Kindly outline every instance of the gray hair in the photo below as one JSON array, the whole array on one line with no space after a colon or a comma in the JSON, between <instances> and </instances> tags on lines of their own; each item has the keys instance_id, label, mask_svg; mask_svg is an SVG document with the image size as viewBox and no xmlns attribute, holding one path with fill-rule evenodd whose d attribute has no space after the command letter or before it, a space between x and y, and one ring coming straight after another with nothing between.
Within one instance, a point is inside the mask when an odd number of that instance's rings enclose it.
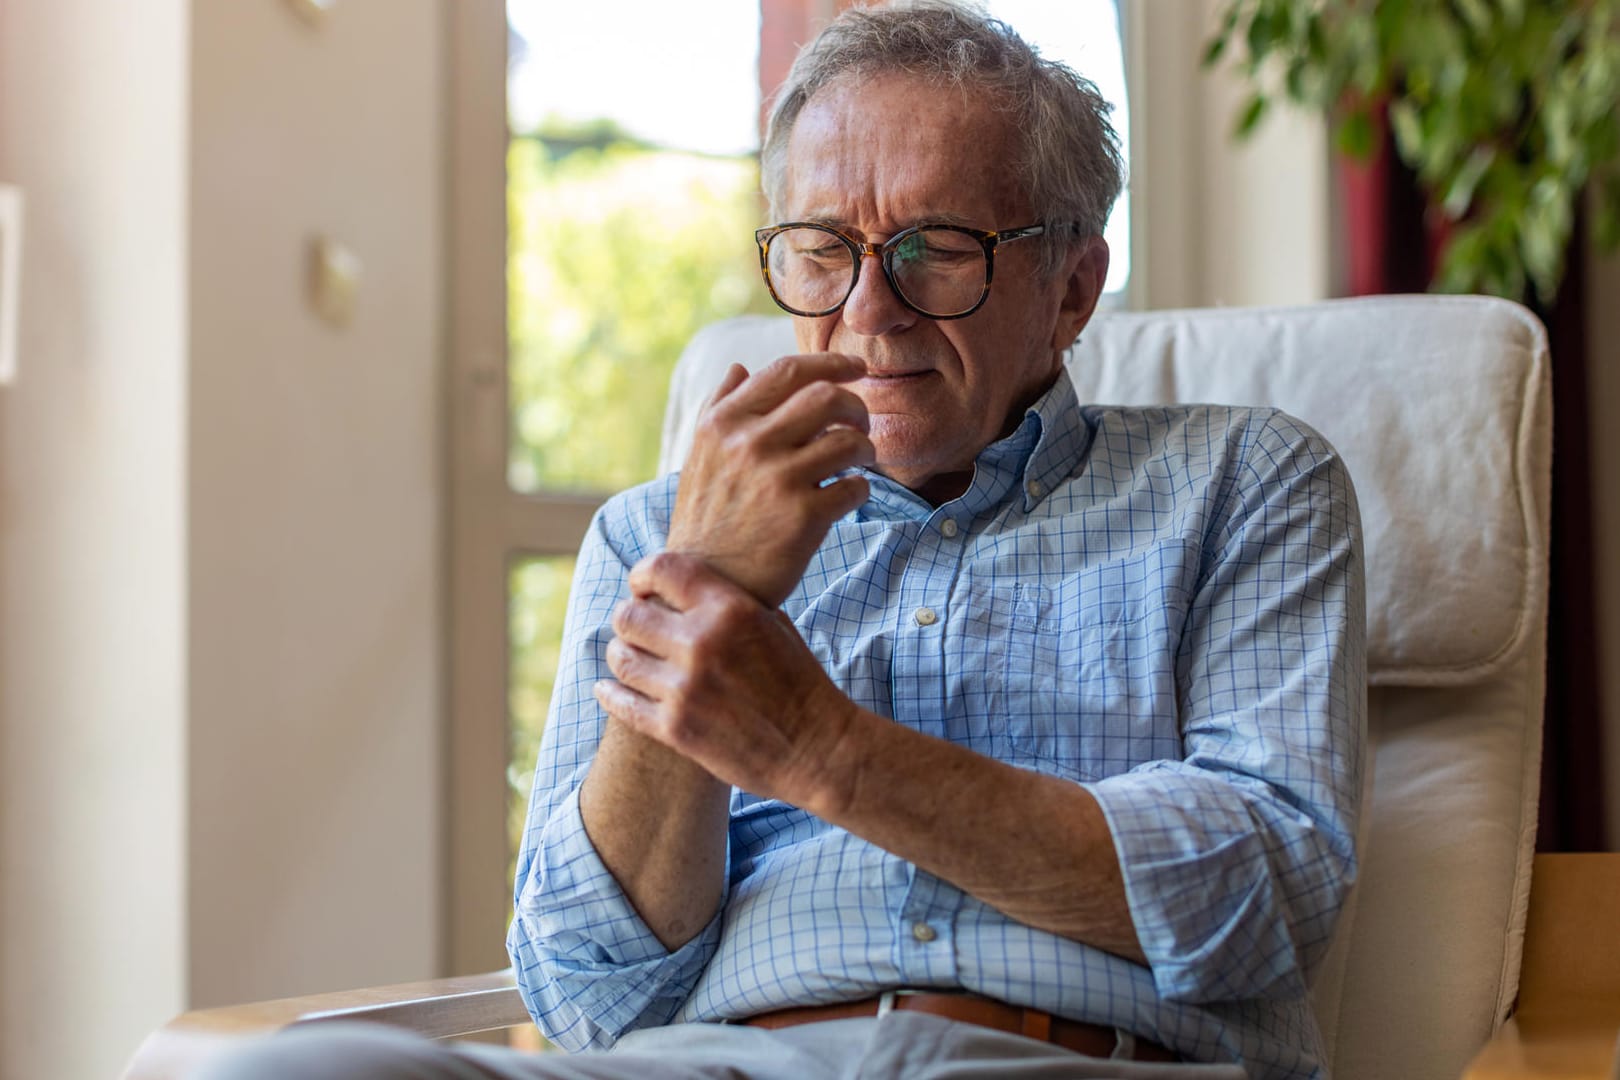
<instances>
[{"instance_id":1,"label":"gray hair","mask_svg":"<svg viewBox=\"0 0 1620 1080\"><path fill-rule=\"evenodd\" d=\"M788 141L801 111L817 91L838 80L901 73L951 87L981 90L1009 122L1021 143L1013 165L1040 222L1050 225L1075 223L1075 232L1054 230L1044 237L1044 268L1050 273L1061 261L1066 248L1075 238L1102 235L1110 209L1121 188L1123 167L1118 138L1107 117L1112 108L1092 83L1061 62L1044 59L1007 24L954 0L912 0L883 7L849 9L839 16L800 53L773 102L762 152L762 186L774 212L783 189Z\"/></svg>"}]
</instances>

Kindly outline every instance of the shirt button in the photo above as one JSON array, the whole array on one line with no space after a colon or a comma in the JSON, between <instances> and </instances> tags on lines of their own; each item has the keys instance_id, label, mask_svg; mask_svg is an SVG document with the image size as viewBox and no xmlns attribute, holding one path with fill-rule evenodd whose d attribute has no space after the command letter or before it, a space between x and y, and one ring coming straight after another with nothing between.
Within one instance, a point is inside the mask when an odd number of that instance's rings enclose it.
<instances>
[{"instance_id":1,"label":"shirt button","mask_svg":"<svg viewBox=\"0 0 1620 1080\"><path fill-rule=\"evenodd\" d=\"M1043 493L1044 489L1042 484L1037 480L1030 480L1026 487L1028 494L1031 498L1039 498Z\"/></svg>"},{"instance_id":2,"label":"shirt button","mask_svg":"<svg viewBox=\"0 0 1620 1080\"><path fill-rule=\"evenodd\" d=\"M914 620L920 626L930 626L938 621L937 613L932 608L924 606L917 609L914 613Z\"/></svg>"},{"instance_id":3,"label":"shirt button","mask_svg":"<svg viewBox=\"0 0 1620 1080\"><path fill-rule=\"evenodd\" d=\"M928 943L934 941L937 936L936 931L926 922L919 921L912 924L911 932L914 939L921 943Z\"/></svg>"},{"instance_id":4,"label":"shirt button","mask_svg":"<svg viewBox=\"0 0 1620 1080\"><path fill-rule=\"evenodd\" d=\"M947 518L942 521L939 526L940 533L947 539L955 538L958 534L959 528L955 520Z\"/></svg>"}]
</instances>

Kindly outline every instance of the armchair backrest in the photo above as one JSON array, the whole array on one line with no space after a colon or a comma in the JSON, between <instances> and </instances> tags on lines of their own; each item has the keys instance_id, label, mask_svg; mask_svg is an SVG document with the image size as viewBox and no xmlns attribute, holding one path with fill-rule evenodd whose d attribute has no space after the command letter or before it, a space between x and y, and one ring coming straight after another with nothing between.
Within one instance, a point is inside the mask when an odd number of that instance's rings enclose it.
<instances>
[{"instance_id":1,"label":"armchair backrest","mask_svg":"<svg viewBox=\"0 0 1620 1080\"><path fill-rule=\"evenodd\" d=\"M1479 297L1387 297L1268 309L1222 309L1100 315L1089 326L1067 363L1082 400L1110 404L1193 402L1278 406L1320 430L1342 453L1357 487L1366 538L1369 684L1370 802L1362 824L1362 873L1334 949L1314 979L1313 998L1338 1078L1349 1080L1454 1078L1505 1017L1516 993L1534 839L1544 684L1551 415L1548 349L1544 329L1525 308ZM674 372L664 434L664 468L677 468L691 442L698 407L732 360L753 368L795 350L787 318L745 317L710 326L694 339Z\"/></svg>"}]
</instances>

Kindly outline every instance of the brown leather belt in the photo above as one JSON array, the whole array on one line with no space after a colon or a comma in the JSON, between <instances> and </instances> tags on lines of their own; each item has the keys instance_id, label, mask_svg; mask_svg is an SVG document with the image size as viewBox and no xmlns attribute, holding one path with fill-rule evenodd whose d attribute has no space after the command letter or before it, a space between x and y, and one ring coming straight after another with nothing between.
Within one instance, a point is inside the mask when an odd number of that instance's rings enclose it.
<instances>
[{"instance_id":1,"label":"brown leather belt","mask_svg":"<svg viewBox=\"0 0 1620 1080\"><path fill-rule=\"evenodd\" d=\"M1112 1028L1063 1018L1037 1009L1016 1006L976 994L961 992L903 992L892 995L893 1010L920 1012L1032 1038L1097 1058L1109 1058L1116 1049L1116 1034ZM741 1022L772 1029L802 1024L879 1015L882 998L872 998L854 1002L791 1008L757 1015ZM1134 1061L1176 1062L1183 1059L1162 1046L1138 1037L1135 1041Z\"/></svg>"}]
</instances>

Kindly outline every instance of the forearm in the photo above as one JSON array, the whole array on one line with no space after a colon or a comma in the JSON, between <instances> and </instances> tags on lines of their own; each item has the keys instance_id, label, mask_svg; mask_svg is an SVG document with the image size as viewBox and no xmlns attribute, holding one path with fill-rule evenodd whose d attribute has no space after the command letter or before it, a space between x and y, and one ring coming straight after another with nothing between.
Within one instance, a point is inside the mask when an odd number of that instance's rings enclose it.
<instances>
[{"instance_id":1,"label":"forearm","mask_svg":"<svg viewBox=\"0 0 1620 1080\"><path fill-rule=\"evenodd\" d=\"M1021 922L1144 963L1144 957L1130 912L1112 836L1098 802L1079 784L1011 766L860 709L827 772L839 779L812 799L811 811L924 869Z\"/></svg>"},{"instance_id":2,"label":"forearm","mask_svg":"<svg viewBox=\"0 0 1620 1080\"><path fill-rule=\"evenodd\" d=\"M730 787L667 747L610 720L580 792L580 810L587 834L600 857L647 926L667 949L677 949L702 931L715 914L723 894Z\"/></svg>"}]
</instances>

